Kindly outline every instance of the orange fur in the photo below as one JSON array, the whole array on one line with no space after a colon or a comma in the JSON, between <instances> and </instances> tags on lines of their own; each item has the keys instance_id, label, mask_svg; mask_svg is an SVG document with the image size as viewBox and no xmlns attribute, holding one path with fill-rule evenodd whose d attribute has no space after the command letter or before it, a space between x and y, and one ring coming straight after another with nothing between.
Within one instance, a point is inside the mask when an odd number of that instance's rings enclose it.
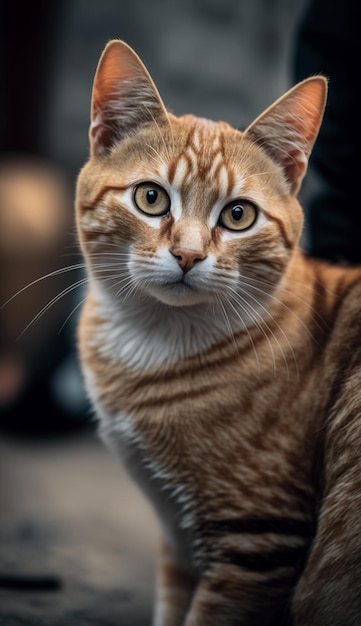
<instances>
[{"instance_id":1,"label":"orange fur","mask_svg":"<svg viewBox=\"0 0 361 626\"><path fill-rule=\"evenodd\" d=\"M77 192L77 220L80 241L88 269L89 291L79 323L79 350L87 386L100 422L101 436L118 454L157 509L164 532L154 626L220 626L291 623L298 626L356 624L361 621L361 596L357 580L361 570L359 536L360 382L359 361L361 270L331 266L305 258L298 246L304 218L296 196L322 119L327 81L318 76L300 83L271 106L243 134L222 122L217 123L188 116L177 118L167 112L144 66L132 50L120 41L109 43L100 62L94 85L91 157L79 176ZM156 192L145 196L150 205L138 207L133 188L150 181ZM169 199L169 211L156 215L159 188ZM238 229L247 208L251 217L245 230ZM231 222L222 217L227 209ZM146 93L147 105L140 103Z\"/></svg>"}]
</instances>

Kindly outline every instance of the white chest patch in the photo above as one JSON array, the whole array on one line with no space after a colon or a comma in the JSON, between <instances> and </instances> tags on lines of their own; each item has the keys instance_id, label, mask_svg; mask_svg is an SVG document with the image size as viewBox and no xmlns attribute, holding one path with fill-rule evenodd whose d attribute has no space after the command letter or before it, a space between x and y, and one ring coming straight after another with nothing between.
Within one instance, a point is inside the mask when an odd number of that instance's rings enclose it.
<instances>
[{"instance_id":1,"label":"white chest patch","mask_svg":"<svg viewBox=\"0 0 361 626\"><path fill-rule=\"evenodd\" d=\"M157 302L147 301L140 302L138 306L134 306L134 300L128 307L126 303L119 303L118 307L103 293L99 293L97 311L102 322L98 327L96 335L93 339L104 356L113 360L121 362L132 369L148 369L173 363L206 350L229 334L229 328L226 322L210 303L191 307L170 307Z\"/></svg>"}]
</instances>

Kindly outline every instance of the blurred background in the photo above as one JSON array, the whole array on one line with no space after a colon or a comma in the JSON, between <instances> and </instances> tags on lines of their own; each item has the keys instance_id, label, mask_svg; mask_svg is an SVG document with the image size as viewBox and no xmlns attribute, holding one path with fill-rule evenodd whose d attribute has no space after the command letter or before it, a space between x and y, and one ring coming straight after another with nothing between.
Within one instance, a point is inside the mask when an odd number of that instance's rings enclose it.
<instances>
[{"instance_id":1,"label":"blurred background","mask_svg":"<svg viewBox=\"0 0 361 626\"><path fill-rule=\"evenodd\" d=\"M147 504L125 475L119 463L99 444L82 383L75 347L77 317L85 288L74 226L73 200L76 177L88 154L88 127L92 82L99 57L108 40L121 37L134 47L147 66L168 108L175 114L191 113L227 121L236 126L245 126L294 83L294 52L299 26L308 2L302 0L81 0L0 2L0 64L2 93L0 103L0 620L3 626L55 624L111 626L148 624L153 591L153 573L158 527Z\"/></svg>"}]
</instances>

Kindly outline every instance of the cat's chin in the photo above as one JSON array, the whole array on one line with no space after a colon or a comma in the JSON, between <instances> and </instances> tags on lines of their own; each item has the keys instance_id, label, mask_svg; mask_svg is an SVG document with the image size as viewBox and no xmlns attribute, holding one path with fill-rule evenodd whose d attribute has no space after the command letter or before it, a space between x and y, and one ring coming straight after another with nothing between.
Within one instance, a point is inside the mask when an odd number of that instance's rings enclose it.
<instances>
[{"instance_id":1,"label":"cat's chin","mask_svg":"<svg viewBox=\"0 0 361 626\"><path fill-rule=\"evenodd\" d=\"M164 304L175 307L181 307L198 305L210 301L210 295L195 290L183 283L180 282L175 284L163 286L152 286L150 293L152 297Z\"/></svg>"}]
</instances>

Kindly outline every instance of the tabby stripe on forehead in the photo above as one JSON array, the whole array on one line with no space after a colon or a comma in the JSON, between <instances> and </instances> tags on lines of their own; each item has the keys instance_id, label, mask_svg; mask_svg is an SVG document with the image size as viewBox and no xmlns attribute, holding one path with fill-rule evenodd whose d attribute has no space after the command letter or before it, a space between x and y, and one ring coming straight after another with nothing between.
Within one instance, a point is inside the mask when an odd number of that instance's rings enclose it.
<instances>
[{"instance_id":1,"label":"tabby stripe on forehead","mask_svg":"<svg viewBox=\"0 0 361 626\"><path fill-rule=\"evenodd\" d=\"M314 532L313 522L306 520L288 518L268 517L263 519L259 518L225 519L221 520L207 521L202 527L202 533L211 535L216 534L230 533L249 534L265 534L270 533L286 535L309 536Z\"/></svg>"},{"instance_id":2,"label":"tabby stripe on forehead","mask_svg":"<svg viewBox=\"0 0 361 626\"><path fill-rule=\"evenodd\" d=\"M178 159L174 159L169 163L168 168L168 179L171 186L177 179L177 185L178 184L184 184L185 179L187 178L192 170L193 165L190 157L185 151ZM178 176L182 180L178 180Z\"/></svg>"},{"instance_id":3,"label":"tabby stripe on forehead","mask_svg":"<svg viewBox=\"0 0 361 626\"><path fill-rule=\"evenodd\" d=\"M283 567L299 567L303 562L306 556L306 546L283 546L268 552L263 551L260 553L248 553L235 550L226 550L220 555L220 561L231 564L253 572L268 572Z\"/></svg>"},{"instance_id":4,"label":"tabby stripe on forehead","mask_svg":"<svg viewBox=\"0 0 361 626\"><path fill-rule=\"evenodd\" d=\"M108 192L113 191L125 191L128 187L123 185L123 186L119 185L119 186L110 185L102 188L92 201L92 205L83 205L82 204L81 209L85 211L92 210L101 202L103 198Z\"/></svg>"}]
</instances>

